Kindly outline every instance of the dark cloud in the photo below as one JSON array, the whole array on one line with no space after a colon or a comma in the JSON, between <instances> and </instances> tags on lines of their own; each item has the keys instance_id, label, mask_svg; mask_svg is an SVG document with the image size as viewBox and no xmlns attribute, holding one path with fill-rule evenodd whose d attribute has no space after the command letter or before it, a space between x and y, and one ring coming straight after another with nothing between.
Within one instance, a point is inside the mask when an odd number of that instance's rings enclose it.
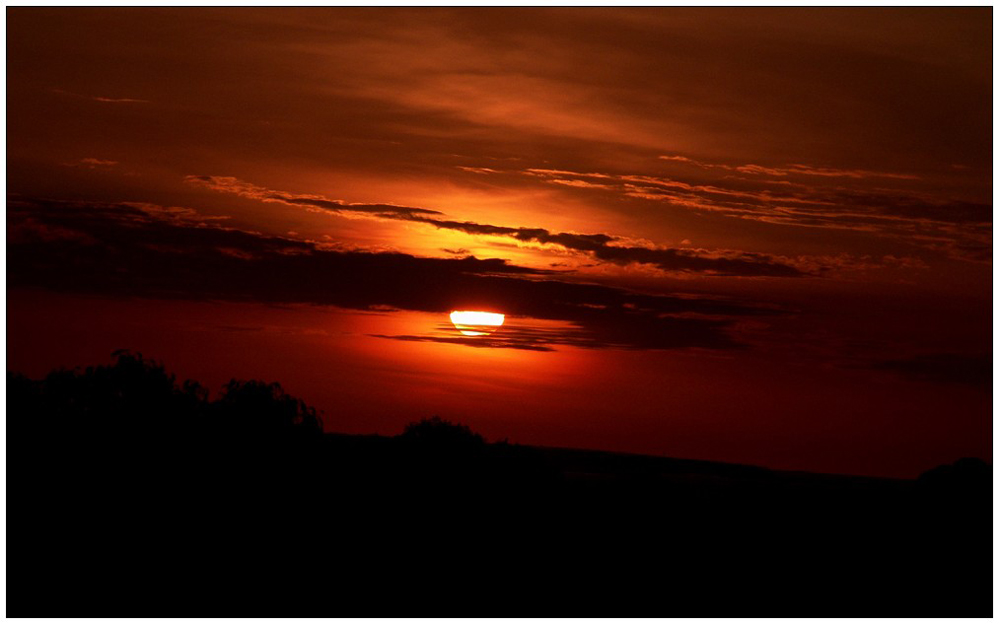
<instances>
[{"instance_id":1,"label":"dark cloud","mask_svg":"<svg viewBox=\"0 0 1000 625\"><path fill-rule=\"evenodd\" d=\"M656 349L684 347L738 348L727 330L735 319L776 313L772 308L724 299L645 294L604 286L555 279L560 274L512 265L501 259L453 258L421 258L405 254L331 250L306 241L263 235L225 227L186 211L146 205L21 200L8 202L8 288L40 287L61 291L126 296L330 305L361 310L395 309L446 313L461 308L499 310L511 316L566 321L572 328L559 334L510 330L494 340L493 346L548 350L554 345Z\"/></svg>"},{"instance_id":2,"label":"dark cloud","mask_svg":"<svg viewBox=\"0 0 1000 625\"><path fill-rule=\"evenodd\" d=\"M543 229L517 228L507 230L506 235L522 241L532 241L544 244L557 244L567 249L592 254L596 259L621 265L636 263L648 264L667 271L697 272L715 275L742 276L797 277L804 275L802 270L768 255L744 252L699 250L680 248L655 248L621 245L616 244L617 238L604 234L553 233ZM422 220L442 228L450 228L472 233L492 234L499 228L489 225Z\"/></svg>"},{"instance_id":3,"label":"dark cloud","mask_svg":"<svg viewBox=\"0 0 1000 625\"><path fill-rule=\"evenodd\" d=\"M570 346L591 349L665 349L710 347L720 349L743 349L742 345L727 337L724 330L732 321L668 316L618 309L599 309L593 312L579 311L576 319L569 327L549 328L506 323L492 335L472 337L463 335L451 325L439 325L435 332L425 335L371 335L379 338L417 342L431 342L482 347L516 349L532 351L554 351L557 346Z\"/></svg>"},{"instance_id":4,"label":"dark cloud","mask_svg":"<svg viewBox=\"0 0 1000 625\"><path fill-rule=\"evenodd\" d=\"M464 336L452 326L443 324L438 326L433 333L425 335L387 335L377 334L369 335L378 338L414 342L433 342L483 348L500 348L547 352L556 351L554 346L575 344L584 340L594 340L592 336L578 328L573 328L553 330L514 324L508 322L493 334L488 336Z\"/></svg>"},{"instance_id":5,"label":"dark cloud","mask_svg":"<svg viewBox=\"0 0 1000 625\"><path fill-rule=\"evenodd\" d=\"M679 248L653 248L624 245L618 237L601 233L594 234L560 233L541 228L511 227L442 219L428 215L441 215L436 211L418 208L363 204L350 204L313 196L295 195L263 188L234 178L211 176L187 176L186 181L203 185L218 191L227 192L263 201L274 201L292 205L305 206L338 213L348 211L369 213L381 218L412 221L469 234L509 237L522 242L559 245L565 249L590 255L601 261L622 265L635 263L648 264L666 271L689 272L723 276L768 277L799 277L807 274L784 260L764 254L735 251L698 250Z\"/></svg>"},{"instance_id":6,"label":"dark cloud","mask_svg":"<svg viewBox=\"0 0 1000 625\"><path fill-rule=\"evenodd\" d=\"M992 244L992 206L986 203L939 197L898 189L858 189L844 187L839 181L833 186L814 180L799 182L750 179L728 173L709 183L689 183L677 178L632 174L588 172L547 169L525 169L519 173L553 183L566 184L599 180L601 184L578 184L582 188L595 188L622 196L663 203L673 207L778 225L868 233L896 238L918 247L939 252L956 259L985 263ZM915 180L915 176L854 170L835 170L797 165L778 170L754 165L734 166L698 162L682 157L668 157L670 161L733 172L785 176L796 173L824 178L862 179L875 177ZM774 258L771 262L793 266L802 271L814 263L796 264ZM767 262L768 256L756 254L754 260Z\"/></svg>"},{"instance_id":7,"label":"dark cloud","mask_svg":"<svg viewBox=\"0 0 1000 625\"><path fill-rule=\"evenodd\" d=\"M740 181L725 177L712 184L693 184L669 178L633 174L587 173L547 169L528 169L520 172L550 182L570 183L600 180L602 184L578 184L684 208L779 225L857 231L899 238L921 248L961 260L985 263L992 261L992 207L987 204L957 200L942 200L899 191L868 191L794 183L780 189L741 186ZM186 181L250 198L337 213L356 211L384 219L409 221L474 235L509 237L520 242L553 245L594 258L598 261L620 265L646 264L664 271L723 276L788 278L821 275L831 270L850 269L858 263L846 258L790 258L744 251L634 246L613 235L553 232L543 228L516 227L443 219L440 212L427 209L376 204L350 204L317 196L292 194L260 187L234 178L211 176L188 176ZM853 170L833 170L797 165L781 170L828 178L853 178L882 177L909 179L913 176ZM711 165L729 171L751 166ZM498 174L502 171L491 169L475 173ZM670 160L688 163L679 157Z\"/></svg>"},{"instance_id":8,"label":"dark cloud","mask_svg":"<svg viewBox=\"0 0 1000 625\"><path fill-rule=\"evenodd\" d=\"M511 341L489 337L463 337L459 336L447 337L411 335L386 335L372 334L371 337L413 342L431 342L462 345L470 347L487 348L501 348L548 352L555 351L554 348L544 345L527 342Z\"/></svg>"},{"instance_id":9,"label":"dark cloud","mask_svg":"<svg viewBox=\"0 0 1000 625\"><path fill-rule=\"evenodd\" d=\"M439 228L456 230L471 234L505 236L521 241L560 245L566 249L589 254L601 261L622 265L634 263L648 264L667 271L693 272L715 275L758 277L799 277L806 274L801 270L767 255L744 252L717 252L676 248L653 248L619 245L615 245L618 238L605 234L554 233L542 228L514 228L475 223L443 220L414 216L412 220L433 225Z\"/></svg>"},{"instance_id":10,"label":"dark cloud","mask_svg":"<svg viewBox=\"0 0 1000 625\"><path fill-rule=\"evenodd\" d=\"M226 192L266 202L277 202L295 206L311 207L331 212L349 212L370 214L386 218L403 218L416 215L440 215L440 212L428 209L382 204L349 203L316 196L291 194L254 185L232 177L193 175L185 177L187 183L202 185L217 191Z\"/></svg>"},{"instance_id":11,"label":"dark cloud","mask_svg":"<svg viewBox=\"0 0 1000 625\"><path fill-rule=\"evenodd\" d=\"M914 380L930 382L967 385L987 390L992 389L992 358L990 354L954 354L941 353L919 355L904 359L884 361L876 364L874 368L896 372Z\"/></svg>"}]
</instances>

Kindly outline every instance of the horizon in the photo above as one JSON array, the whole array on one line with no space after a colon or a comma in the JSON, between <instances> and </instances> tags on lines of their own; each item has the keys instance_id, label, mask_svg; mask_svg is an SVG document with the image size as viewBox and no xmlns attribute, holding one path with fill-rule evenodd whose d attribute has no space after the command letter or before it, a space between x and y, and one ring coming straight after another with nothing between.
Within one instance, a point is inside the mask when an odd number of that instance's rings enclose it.
<instances>
[{"instance_id":1,"label":"horizon","mask_svg":"<svg viewBox=\"0 0 1000 625\"><path fill-rule=\"evenodd\" d=\"M678 461L709 465L724 465L766 470L770 472L881 480L915 481L920 476L902 477L877 476L861 474L801 471L792 469L774 469L767 466L699 458L690 458L599 448L570 447L555 445L534 445L511 440L507 437L490 439L470 429L471 435L480 437L486 445L517 445L546 450L594 453L616 456L634 456ZM175 390L181 393L186 383L192 383L203 392L205 401L211 403L223 398L230 383L244 384L258 382L265 384L276 384L279 391L285 390L279 381L251 380L239 380L234 378L217 389L205 387L199 381L178 377L166 364L139 353L125 349L114 352L112 360L117 361L123 355L128 358L135 358L154 369L159 368L173 380ZM322 434L342 437L381 438L389 439L403 436L407 430L417 425L437 421L449 428L468 428L466 424L459 422L452 423L436 414L413 419L405 424L401 430L395 433L351 433L323 427ZM108 363L54 369L46 375L34 379L24 376L30 383L44 383L51 375L69 372L79 376L108 367ZM301 398L290 396L293 400L302 401L305 408L315 408ZM316 411L322 427L323 411ZM8 375L23 376L20 372L9 371ZM956 460L982 460L976 457ZM929 467L924 473L941 467Z\"/></svg>"}]
</instances>

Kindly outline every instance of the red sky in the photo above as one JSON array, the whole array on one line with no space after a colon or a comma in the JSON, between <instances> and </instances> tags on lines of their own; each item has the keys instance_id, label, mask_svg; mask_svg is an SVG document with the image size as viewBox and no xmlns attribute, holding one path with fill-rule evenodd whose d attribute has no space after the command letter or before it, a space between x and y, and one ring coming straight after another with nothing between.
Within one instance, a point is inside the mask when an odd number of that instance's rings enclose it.
<instances>
[{"instance_id":1,"label":"red sky","mask_svg":"<svg viewBox=\"0 0 1000 625\"><path fill-rule=\"evenodd\" d=\"M328 430L395 434L408 422L435 414L467 424L491 438L755 463L779 468L906 476L969 454L991 459L992 159L991 10L987 8L397 9L10 8L8 14L7 278L8 368L39 377L52 368L106 362L114 348L131 348L216 388L232 376L271 379L324 411ZM507 313L505 328L490 337L462 337L449 326L447 313L459 307Z\"/></svg>"}]
</instances>

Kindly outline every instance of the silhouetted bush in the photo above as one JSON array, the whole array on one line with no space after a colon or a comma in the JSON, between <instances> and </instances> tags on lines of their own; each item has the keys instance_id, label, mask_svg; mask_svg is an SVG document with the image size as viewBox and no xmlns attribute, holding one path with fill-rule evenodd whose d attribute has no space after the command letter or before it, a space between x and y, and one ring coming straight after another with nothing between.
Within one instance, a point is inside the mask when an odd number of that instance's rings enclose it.
<instances>
[{"instance_id":1,"label":"silhouetted bush","mask_svg":"<svg viewBox=\"0 0 1000 625\"><path fill-rule=\"evenodd\" d=\"M941 502L945 502L950 506L970 506L983 507L991 505L992 481L992 466L980 458L962 458L953 463L938 466L921 474L917 481L919 490L925 497ZM955 512L956 508L950 508L949 513Z\"/></svg>"},{"instance_id":2,"label":"silhouetted bush","mask_svg":"<svg viewBox=\"0 0 1000 625\"><path fill-rule=\"evenodd\" d=\"M485 444L483 437L473 431L467 426L450 422L436 416L408 424L399 438L406 442L437 447L460 448L479 448Z\"/></svg>"},{"instance_id":3,"label":"silhouetted bush","mask_svg":"<svg viewBox=\"0 0 1000 625\"><path fill-rule=\"evenodd\" d=\"M487 443L483 437L465 425L450 422L437 416L410 423L395 440L399 444L398 461L403 462L396 479L414 492L461 498L468 503L472 498L481 503L514 496L523 501L535 495L549 491L560 483L561 475L558 469L546 462L538 452L533 449L507 442Z\"/></svg>"}]
</instances>

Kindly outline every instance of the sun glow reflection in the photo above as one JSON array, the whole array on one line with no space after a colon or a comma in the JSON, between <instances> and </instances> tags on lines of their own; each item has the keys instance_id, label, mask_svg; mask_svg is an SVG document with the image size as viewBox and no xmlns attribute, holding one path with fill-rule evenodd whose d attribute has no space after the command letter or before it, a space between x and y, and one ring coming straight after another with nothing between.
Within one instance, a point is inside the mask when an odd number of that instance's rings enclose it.
<instances>
[{"instance_id":1,"label":"sun glow reflection","mask_svg":"<svg viewBox=\"0 0 1000 625\"><path fill-rule=\"evenodd\" d=\"M504 315L499 313L484 312L478 311L454 311L450 314L450 318L455 327L463 334L469 336L481 336L488 335L496 331L504 323Z\"/></svg>"}]
</instances>

